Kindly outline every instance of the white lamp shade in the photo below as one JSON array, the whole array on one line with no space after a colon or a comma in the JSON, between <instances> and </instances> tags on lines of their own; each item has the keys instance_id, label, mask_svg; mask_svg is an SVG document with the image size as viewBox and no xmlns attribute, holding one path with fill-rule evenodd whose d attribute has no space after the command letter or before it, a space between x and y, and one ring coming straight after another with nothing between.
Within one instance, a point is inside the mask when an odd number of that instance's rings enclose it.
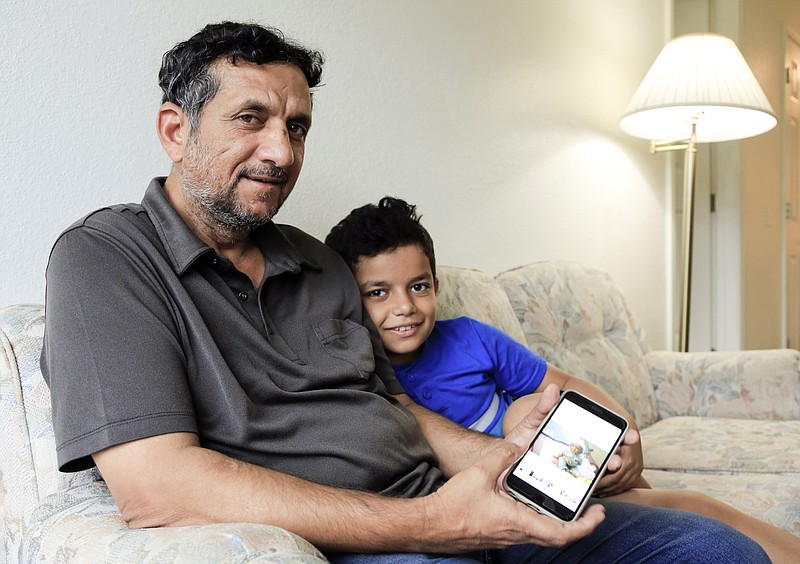
<instances>
[{"instance_id":1,"label":"white lamp shade","mask_svg":"<svg viewBox=\"0 0 800 564\"><path fill-rule=\"evenodd\" d=\"M777 120L767 98L734 42L729 38L716 34L690 34L675 38L663 48L631 100L620 123L620 127L629 135L650 140L665 140L688 139L691 134L691 121L696 120L696 142L712 142L740 139L761 134L773 128Z\"/></svg>"}]
</instances>

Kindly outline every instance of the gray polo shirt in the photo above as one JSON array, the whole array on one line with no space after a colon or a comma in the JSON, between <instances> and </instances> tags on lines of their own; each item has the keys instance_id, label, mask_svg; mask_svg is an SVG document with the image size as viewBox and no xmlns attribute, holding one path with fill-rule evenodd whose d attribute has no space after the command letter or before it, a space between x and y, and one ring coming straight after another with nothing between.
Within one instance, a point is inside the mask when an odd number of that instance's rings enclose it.
<instances>
[{"instance_id":1,"label":"gray polo shirt","mask_svg":"<svg viewBox=\"0 0 800 564\"><path fill-rule=\"evenodd\" d=\"M391 396L403 391L363 310L358 289L342 259L322 243L294 227L271 224L253 234L266 259L266 276L258 292L247 277L193 235L165 197L162 178L150 183L141 205L121 205L98 210L69 227L55 242L47 271L46 328L41 368L51 390L59 467L65 472L91 467L93 452L124 442L171 432L196 432L202 445L235 458L323 484L408 497L427 494L442 480L432 450L418 429L414 417Z\"/></svg>"}]
</instances>

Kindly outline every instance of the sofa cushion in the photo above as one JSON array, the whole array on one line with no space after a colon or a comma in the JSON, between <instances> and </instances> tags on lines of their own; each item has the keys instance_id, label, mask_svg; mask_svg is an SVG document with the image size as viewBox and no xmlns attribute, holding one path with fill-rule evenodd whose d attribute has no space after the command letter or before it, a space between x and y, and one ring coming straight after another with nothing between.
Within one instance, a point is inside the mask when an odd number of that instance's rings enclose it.
<instances>
[{"instance_id":1,"label":"sofa cushion","mask_svg":"<svg viewBox=\"0 0 800 564\"><path fill-rule=\"evenodd\" d=\"M528 346L558 368L599 385L621 403L633 415L640 428L652 424L657 418L657 406L654 391L644 357L648 350L644 332L629 308L621 291L606 273L577 264L565 261L546 261L521 267L499 274L496 278L507 295L523 331Z\"/></svg>"},{"instance_id":2,"label":"sofa cushion","mask_svg":"<svg viewBox=\"0 0 800 564\"><path fill-rule=\"evenodd\" d=\"M689 416L677 416L662 420L641 431L645 466L649 469L672 470L683 472L710 472L731 473L744 472L794 475L800 484L800 458L797 453L795 437L800 437L800 421L773 421ZM781 444L781 437L791 438L791 448L775 448Z\"/></svg>"}]
</instances>

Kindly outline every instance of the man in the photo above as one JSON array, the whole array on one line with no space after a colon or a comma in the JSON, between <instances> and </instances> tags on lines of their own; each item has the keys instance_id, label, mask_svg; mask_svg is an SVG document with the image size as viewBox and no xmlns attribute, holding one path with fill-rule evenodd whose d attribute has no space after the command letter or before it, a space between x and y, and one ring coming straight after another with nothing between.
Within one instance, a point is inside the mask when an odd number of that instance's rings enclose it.
<instances>
[{"instance_id":1,"label":"man","mask_svg":"<svg viewBox=\"0 0 800 564\"><path fill-rule=\"evenodd\" d=\"M114 206L91 214L62 233L53 249L47 275L46 334L41 366L51 388L59 465L65 472L97 465L130 527L148 527L217 522L258 522L279 525L310 540L336 561L407 562L424 558L409 553L452 553L454 562L481 559L483 549L501 548L500 559L517 562L541 558L646 558L658 553L666 562L697 554L700 545L716 558L751 562L766 558L755 543L718 523L689 515L618 505L592 505L577 522L563 524L537 514L500 491L500 477L525 445L558 393L551 387L535 411L504 441L463 430L411 402L396 380L374 330L363 315L359 292L346 265L334 252L299 230L271 222L293 188L302 166L304 143L312 122L311 89L319 84L322 58L259 26L225 23L209 26L165 55L160 76L164 99L157 118L157 135L174 165L168 177L151 182L141 205Z\"/></svg>"}]
</instances>

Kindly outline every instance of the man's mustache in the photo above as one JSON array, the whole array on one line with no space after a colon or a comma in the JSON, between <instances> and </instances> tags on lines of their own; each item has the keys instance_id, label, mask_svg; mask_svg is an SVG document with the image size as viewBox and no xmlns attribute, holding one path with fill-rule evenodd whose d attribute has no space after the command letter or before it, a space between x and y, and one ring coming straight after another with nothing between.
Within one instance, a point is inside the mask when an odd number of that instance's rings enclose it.
<instances>
[{"instance_id":1,"label":"man's mustache","mask_svg":"<svg viewBox=\"0 0 800 564\"><path fill-rule=\"evenodd\" d=\"M245 177L266 178L277 181L286 181L288 178L288 173L284 168L275 166L246 166L241 169L237 175L237 180Z\"/></svg>"}]
</instances>

